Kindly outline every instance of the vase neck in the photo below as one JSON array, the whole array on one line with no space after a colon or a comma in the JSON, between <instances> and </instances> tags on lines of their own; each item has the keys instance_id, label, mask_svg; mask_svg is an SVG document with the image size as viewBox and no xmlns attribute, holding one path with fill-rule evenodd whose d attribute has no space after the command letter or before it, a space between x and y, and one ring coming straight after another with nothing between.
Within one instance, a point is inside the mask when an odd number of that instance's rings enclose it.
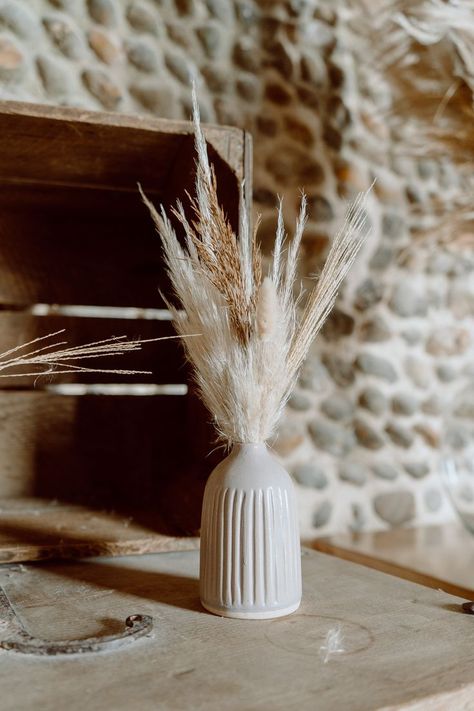
<instances>
[{"instance_id":1,"label":"vase neck","mask_svg":"<svg viewBox=\"0 0 474 711\"><path fill-rule=\"evenodd\" d=\"M256 452L261 451L266 451L267 447L266 443L262 442L257 443L234 443L232 448L232 452L235 453L246 451L252 451Z\"/></svg>"}]
</instances>

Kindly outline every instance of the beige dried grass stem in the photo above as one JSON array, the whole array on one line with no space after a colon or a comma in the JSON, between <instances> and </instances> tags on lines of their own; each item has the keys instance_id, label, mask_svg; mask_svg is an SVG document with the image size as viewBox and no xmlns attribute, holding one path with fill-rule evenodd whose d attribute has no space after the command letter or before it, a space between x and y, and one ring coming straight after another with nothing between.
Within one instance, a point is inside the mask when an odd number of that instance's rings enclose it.
<instances>
[{"instance_id":1,"label":"beige dried grass stem","mask_svg":"<svg viewBox=\"0 0 474 711\"><path fill-rule=\"evenodd\" d=\"M65 329L61 329L10 349L0 354L0 377L20 377L77 373L107 373L125 375L150 374L150 371L141 371L122 369L110 369L91 367L73 364L72 361L118 356L131 352L139 351L144 343L176 338L176 336L162 337L154 339L136 340L127 340L125 336L117 336L83 345L66 348L61 347L67 345L67 341L53 341L31 351L31 347L65 333ZM22 372L13 372L23 368L35 368L31 370L26 370Z\"/></svg>"},{"instance_id":2,"label":"beige dried grass stem","mask_svg":"<svg viewBox=\"0 0 474 711\"><path fill-rule=\"evenodd\" d=\"M367 193L362 194L350 209L343 227L336 235L326 263L318 280L308 295L302 317L298 318L298 306L301 294L295 295L299 249L306 221L306 199L303 195L293 238L287 242L284 232L281 202L278 211L278 224L272 262L268 275L262 280L262 256L255 234L250 228L242 194L241 201L239 236L235 234L218 201L215 174L208 161L206 144L201 130L198 105L194 89L193 102L196 151L197 155L196 194L191 198L192 220L187 219L182 205L178 203L173 212L184 230L184 245L180 243L163 207L158 212L142 192L142 197L150 212L162 241L165 261L178 304L176 308L170 306L178 334L182 336L202 399L212 415L219 435L230 444L237 442L262 442L271 438L309 348L334 303L340 285L351 266L367 234L365 205ZM189 332L202 334L192 340L186 336Z\"/></svg>"}]
</instances>

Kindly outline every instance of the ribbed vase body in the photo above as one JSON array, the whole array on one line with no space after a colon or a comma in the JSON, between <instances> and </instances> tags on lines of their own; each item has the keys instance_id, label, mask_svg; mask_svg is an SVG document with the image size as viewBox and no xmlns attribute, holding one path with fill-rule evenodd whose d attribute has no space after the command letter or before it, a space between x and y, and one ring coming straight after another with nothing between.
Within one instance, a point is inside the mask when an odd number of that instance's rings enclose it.
<instances>
[{"instance_id":1,"label":"ribbed vase body","mask_svg":"<svg viewBox=\"0 0 474 711\"><path fill-rule=\"evenodd\" d=\"M201 529L200 586L201 602L205 608L216 614L229 617L262 619L282 616L297 610L301 599L301 569L300 546L296 505L293 482L285 470L263 444L236 445L230 455L218 465L209 478L204 495Z\"/></svg>"}]
</instances>

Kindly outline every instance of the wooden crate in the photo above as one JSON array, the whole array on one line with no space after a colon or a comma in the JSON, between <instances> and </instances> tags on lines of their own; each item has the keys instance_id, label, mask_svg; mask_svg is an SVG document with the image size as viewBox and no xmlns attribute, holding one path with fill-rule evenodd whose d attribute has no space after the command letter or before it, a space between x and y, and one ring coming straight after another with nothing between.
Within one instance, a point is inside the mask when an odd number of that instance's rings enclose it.
<instances>
[{"instance_id":1,"label":"wooden crate","mask_svg":"<svg viewBox=\"0 0 474 711\"><path fill-rule=\"evenodd\" d=\"M192 126L188 123L97 113L4 101L0 106L0 351L65 327L70 346L116 335L147 338L174 333L158 290L167 291L158 238L136 188L138 181L155 204L170 205L192 188L195 171ZM144 346L142 352L108 360L107 367L152 370L152 376L82 375L0 380L0 560L20 560L89 550L126 552L129 540L140 540L148 551L176 546L174 535L194 533L199 524L200 501L205 480L213 461L206 458L212 435L205 413L192 395L185 395L188 379L181 346L175 340ZM239 129L207 126L205 133L218 181L221 202L235 229L238 223L238 189L243 177L250 187L251 148L248 136ZM116 512L116 517L105 522L103 510Z\"/></svg>"}]
</instances>

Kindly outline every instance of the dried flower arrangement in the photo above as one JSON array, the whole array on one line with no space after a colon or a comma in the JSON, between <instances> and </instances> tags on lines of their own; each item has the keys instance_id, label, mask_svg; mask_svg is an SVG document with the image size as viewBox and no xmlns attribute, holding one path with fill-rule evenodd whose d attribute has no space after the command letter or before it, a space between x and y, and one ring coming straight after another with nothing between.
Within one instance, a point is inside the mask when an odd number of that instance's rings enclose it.
<instances>
[{"instance_id":1,"label":"dried flower arrangement","mask_svg":"<svg viewBox=\"0 0 474 711\"><path fill-rule=\"evenodd\" d=\"M235 234L219 203L215 173L208 160L206 144L201 130L196 92L192 90L196 153L196 195L189 198L193 216L188 218L180 202L172 212L184 231L183 247L163 207L159 213L142 192L162 241L165 260L178 305L170 305L176 330L182 336L200 394L212 416L219 435L233 450L213 471L205 488L201 526L201 602L206 609L219 615L249 619L273 618L295 612L301 601L300 549L294 488L290 477L268 450L265 444L272 436L309 349L334 304L341 283L353 263L367 233L365 204L366 194L361 194L349 210L344 224L335 237L322 272L308 295L295 294L299 250L306 221L306 200L303 196L293 239L287 243L280 204L274 250L268 275L263 274L261 250L245 210L244 186L241 190L239 235ZM190 340L186 335L191 332L199 335Z\"/></svg>"},{"instance_id":2,"label":"dried flower arrangement","mask_svg":"<svg viewBox=\"0 0 474 711\"><path fill-rule=\"evenodd\" d=\"M212 416L220 437L229 444L268 441L272 436L310 346L333 306L340 286L354 261L366 233L365 193L360 195L349 209L344 224L335 236L324 268L307 298L300 317L298 312L304 296L301 291L295 296L298 256L306 220L306 199L303 195L293 240L286 242L281 205L271 267L268 275L262 276L262 256L255 230L251 230L245 208L244 185L241 190L240 229L237 237L218 202L214 171L208 160L206 145L200 124L195 90L193 94L195 138L197 156L196 195L190 200L195 219L189 221L181 203L172 211L185 231L185 247L181 244L163 207L159 213L142 192L142 197L150 212L162 241L166 265L180 309L170 305L177 333L182 336L201 396ZM201 335L192 339L186 337L189 332Z\"/></svg>"}]
</instances>

